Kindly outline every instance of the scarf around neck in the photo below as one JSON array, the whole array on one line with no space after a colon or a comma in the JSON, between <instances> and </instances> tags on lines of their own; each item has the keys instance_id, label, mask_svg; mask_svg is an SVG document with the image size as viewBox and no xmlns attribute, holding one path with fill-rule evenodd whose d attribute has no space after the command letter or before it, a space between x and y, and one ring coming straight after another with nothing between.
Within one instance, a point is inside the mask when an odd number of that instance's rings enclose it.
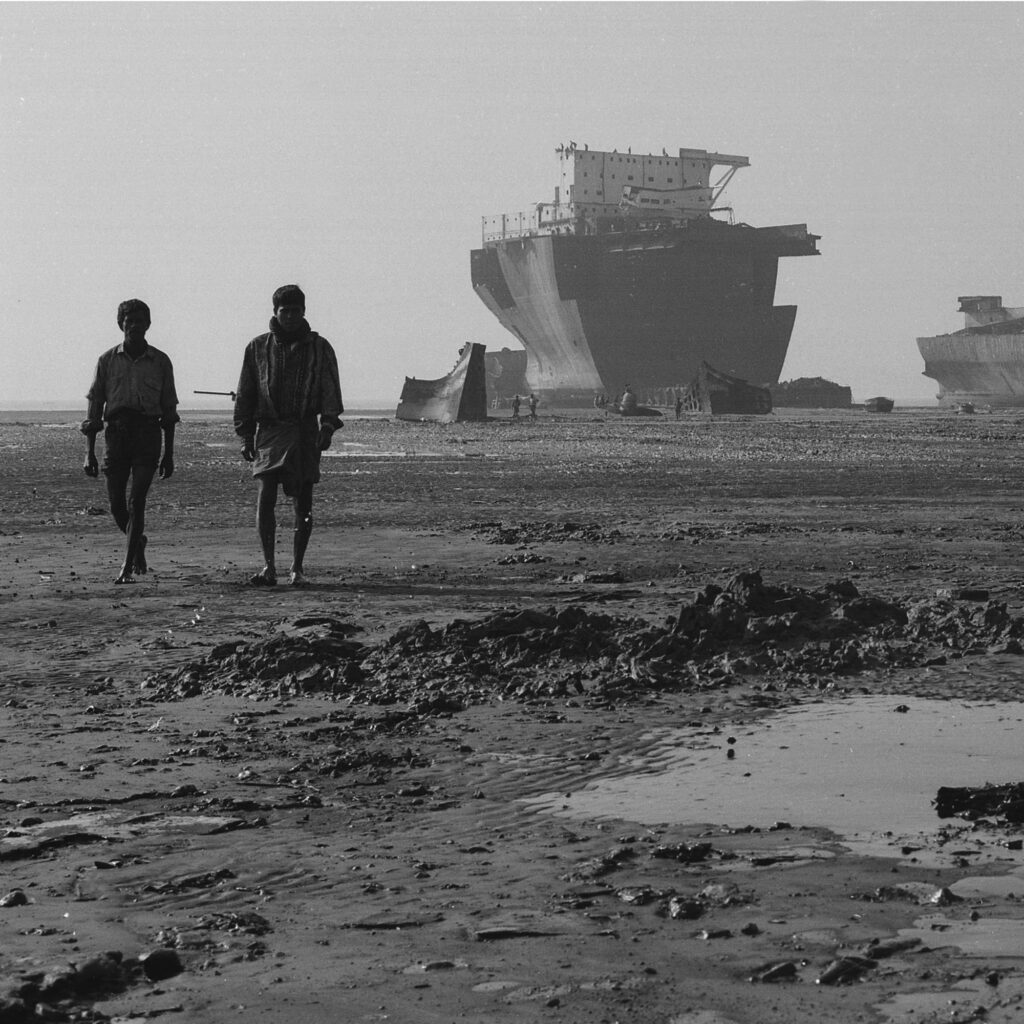
<instances>
[{"instance_id":1,"label":"scarf around neck","mask_svg":"<svg viewBox=\"0 0 1024 1024\"><path fill-rule=\"evenodd\" d=\"M295 330L288 332L283 329L276 316L272 316L269 323L271 332L280 340L286 342L291 342L304 339L312 333L310 326L304 317L301 323Z\"/></svg>"}]
</instances>

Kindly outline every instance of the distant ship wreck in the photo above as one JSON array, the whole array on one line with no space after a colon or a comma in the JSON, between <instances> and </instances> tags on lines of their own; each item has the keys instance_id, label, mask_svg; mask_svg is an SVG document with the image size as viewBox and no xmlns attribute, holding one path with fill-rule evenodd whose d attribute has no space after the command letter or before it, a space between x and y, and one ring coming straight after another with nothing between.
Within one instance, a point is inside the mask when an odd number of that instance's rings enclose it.
<instances>
[{"instance_id":1,"label":"distant ship wreck","mask_svg":"<svg viewBox=\"0 0 1024 1024\"><path fill-rule=\"evenodd\" d=\"M932 378L939 383L938 401L942 406L985 405L996 407L1024 407L1024 307L1003 307L1001 296L961 296L959 310L965 314L965 329L949 334L917 338L917 344L925 363L924 375Z\"/></svg>"},{"instance_id":2,"label":"distant ship wreck","mask_svg":"<svg viewBox=\"0 0 1024 1024\"><path fill-rule=\"evenodd\" d=\"M444 423L487 420L486 382L484 357L485 345L468 342L460 351L458 359L452 370L442 378L427 380L406 377L396 412L396 419Z\"/></svg>"},{"instance_id":3,"label":"distant ship wreck","mask_svg":"<svg viewBox=\"0 0 1024 1024\"><path fill-rule=\"evenodd\" d=\"M675 156L594 151L571 144L559 147L561 181L551 202L537 203L529 213L484 217L482 247L471 252L471 280L476 293L504 327L522 343L526 358L520 370L508 349L488 369L508 393L532 391L549 404L590 404L595 396L617 394L627 381L642 389L686 386L707 362L727 374L762 385L778 383L795 321L796 306L774 306L779 257L817 255L817 239L803 223L759 228L732 222L732 209L717 206L720 195L738 169L749 166L748 157L681 148ZM710 180L715 167L726 169L717 182Z\"/></svg>"},{"instance_id":4,"label":"distant ship wreck","mask_svg":"<svg viewBox=\"0 0 1024 1024\"><path fill-rule=\"evenodd\" d=\"M680 396L683 411L716 414L754 414L761 415L771 413L773 407L771 390L766 387L760 387L722 372L704 362L700 366L698 374Z\"/></svg>"},{"instance_id":5,"label":"distant ship wreck","mask_svg":"<svg viewBox=\"0 0 1024 1024\"><path fill-rule=\"evenodd\" d=\"M852 389L818 376L813 378L803 377L772 385L770 389L773 405L777 407L816 408L840 408L849 409L852 405Z\"/></svg>"}]
</instances>

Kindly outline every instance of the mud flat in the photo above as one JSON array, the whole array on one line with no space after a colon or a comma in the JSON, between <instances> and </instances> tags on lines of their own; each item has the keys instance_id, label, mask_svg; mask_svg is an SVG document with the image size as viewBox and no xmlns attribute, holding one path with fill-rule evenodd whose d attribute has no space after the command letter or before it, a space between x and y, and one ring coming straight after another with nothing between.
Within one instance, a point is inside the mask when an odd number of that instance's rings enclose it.
<instances>
[{"instance_id":1,"label":"mud flat","mask_svg":"<svg viewBox=\"0 0 1024 1024\"><path fill-rule=\"evenodd\" d=\"M0 1020L334 1021L528 1021L701 1023L1019 1020L1024 992L1024 828L1015 814L940 818L931 803L940 788L1024 782L1014 743L1024 716L1019 414L972 416L899 409L884 418L853 410L683 420L626 420L583 414L439 426L350 418L323 468L306 590L246 588L256 555L252 485L223 415L188 414L179 432L175 478L154 484L149 513L149 574L132 586L112 586L122 551L99 484L80 472L83 442L65 418L36 416L0 423L0 621L2 644Z\"/></svg>"}]
</instances>

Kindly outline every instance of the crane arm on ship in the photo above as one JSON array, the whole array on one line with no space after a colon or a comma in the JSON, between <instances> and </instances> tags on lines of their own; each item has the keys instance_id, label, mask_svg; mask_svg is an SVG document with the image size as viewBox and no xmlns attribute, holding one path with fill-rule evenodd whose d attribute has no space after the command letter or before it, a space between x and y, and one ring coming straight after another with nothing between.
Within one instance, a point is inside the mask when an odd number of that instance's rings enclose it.
<instances>
[{"instance_id":1,"label":"crane arm on ship","mask_svg":"<svg viewBox=\"0 0 1024 1024\"><path fill-rule=\"evenodd\" d=\"M732 165L719 181L711 186L712 192L712 197L711 201L713 206L717 203L718 198L730 182L740 165Z\"/></svg>"}]
</instances>

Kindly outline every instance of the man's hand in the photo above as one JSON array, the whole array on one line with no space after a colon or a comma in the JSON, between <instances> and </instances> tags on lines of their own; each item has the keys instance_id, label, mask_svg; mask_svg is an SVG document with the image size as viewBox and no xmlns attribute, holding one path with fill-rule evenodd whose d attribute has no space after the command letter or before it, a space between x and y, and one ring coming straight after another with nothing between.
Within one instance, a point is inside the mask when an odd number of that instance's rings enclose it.
<instances>
[{"instance_id":1,"label":"man's hand","mask_svg":"<svg viewBox=\"0 0 1024 1024\"><path fill-rule=\"evenodd\" d=\"M94 451L89 451L86 455L83 468L86 475L94 478L99 476L99 470L98 461Z\"/></svg>"},{"instance_id":2,"label":"man's hand","mask_svg":"<svg viewBox=\"0 0 1024 1024\"><path fill-rule=\"evenodd\" d=\"M320 427L318 438L318 447L321 452L326 450L330 447L334 429L330 426L325 424Z\"/></svg>"},{"instance_id":3,"label":"man's hand","mask_svg":"<svg viewBox=\"0 0 1024 1024\"><path fill-rule=\"evenodd\" d=\"M247 462L253 462L255 459L255 450L254 439L250 438L246 438L243 442L241 452L243 459Z\"/></svg>"},{"instance_id":4,"label":"man's hand","mask_svg":"<svg viewBox=\"0 0 1024 1024\"><path fill-rule=\"evenodd\" d=\"M174 469L174 457L166 453L161 460L158 471L160 479L168 479L173 475Z\"/></svg>"}]
</instances>

